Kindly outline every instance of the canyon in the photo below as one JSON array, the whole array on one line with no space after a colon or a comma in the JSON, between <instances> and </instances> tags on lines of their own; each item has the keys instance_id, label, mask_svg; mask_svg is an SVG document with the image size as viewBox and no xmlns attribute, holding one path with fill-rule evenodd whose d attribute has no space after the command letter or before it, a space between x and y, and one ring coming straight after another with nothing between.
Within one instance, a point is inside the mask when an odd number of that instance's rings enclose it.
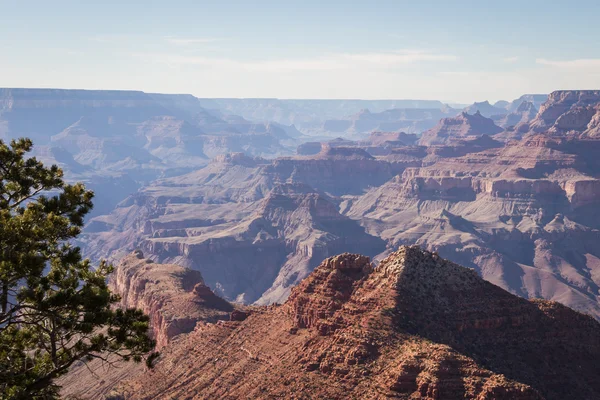
<instances>
[{"instance_id":1,"label":"canyon","mask_svg":"<svg viewBox=\"0 0 600 400\"><path fill-rule=\"evenodd\" d=\"M265 158L236 152L218 156L204 167L184 174L152 181L121 202L109 213L90 219L80 243L88 256L96 260L105 257L115 261L137 248L159 263L174 263L200 271L210 288L229 301L260 305L284 302L292 289L326 257L348 251L359 252L378 261L402 245L418 244L455 262L475 269L482 277L521 297L554 300L599 318L600 255L595 245L599 238L600 221L593 210L598 206L600 188L597 138L600 97L596 91L553 92L535 115L533 97L524 96L511 113L510 104L505 106L511 127L504 129L478 111L442 118L436 126L419 136L402 132L373 132L359 139L340 138L302 143L294 156Z\"/></svg>"},{"instance_id":2,"label":"canyon","mask_svg":"<svg viewBox=\"0 0 600 400\"><path fill-rule=\"evenodd\" d=\"M151 316L153 333L163 357L156 376L139 366L108 373L102 364L87 365L103 378L90 383L84 364L63 379L64 393L91 396L126 393L125 398L150 398L158 393L177 398L188 388L197 396L235 398L242 392L264 397L311 392L333 398L348 390L356 397L439 398L439 393L451 393L450 398L595 398L598 390L587 376L572 376L577 367L564 362L575 357L591 364L579 347L564 344L576 340L591 348L600 314L600 219L595 211L600 203L600 91L557 91L547 95L525 95L511 102L480 102L467 106L415 101L302 101L215 99L133 92L4 89L0 91L0 138L31 136L36 143L36 158L64 167L68 181L82 181L96 192L96 207L77 243L94 263L106 258L118 266L110 285L122 297L121 307L139 307ZM388 271L403 258L419 264L443 264L448 283L440 276L421 276L418 268ZM535 348L539 374L519 355ZM257 372L274 374L261 386ZM510 363L497 357L508 350ZM562 376L573 384L543 376ZM582 336L567 332L571 323ZM172 361L190 355L188 364ZM226 361L214 352L225 348ZM177 385L169 375L188 383ZM89 383L82 393L78 381ZM195 352L198 343L211 343ZM418 282L436 281L423 288ZM506 336L492 335L500 329Z\"/></svg>"}]
</instances>

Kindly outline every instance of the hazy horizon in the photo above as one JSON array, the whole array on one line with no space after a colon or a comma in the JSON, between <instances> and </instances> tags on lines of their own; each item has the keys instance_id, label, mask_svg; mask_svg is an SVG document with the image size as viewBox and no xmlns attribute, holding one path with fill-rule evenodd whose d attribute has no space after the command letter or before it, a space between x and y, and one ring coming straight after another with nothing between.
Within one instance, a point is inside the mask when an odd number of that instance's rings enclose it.
<instances>
[{"instance_id":1,"label":"hazy horizon","mask_svg":"<svg viewBox=\"0 0 600 400\"><path fill-rule=\"evenodd\" d=\"M44 87L32 86L10 87L2 86L0 89L17 90L56 90L79 91L98 91L131 92L140 92L150 94L187 95L191 95L200 99L239 100L270 100L293 101L307 101L311 100L320 101L438 101L447 105L455 104L462 105L469 105L476 102L478 103L488 101L492 104L498 101L512 101L526 95L548 95L550 93L524 93L514 98L498 99L494 101L488 99L474 100L467 102L463 102L445 99L431 98L405 98L401 97L379 98L365 98L357 97L337 98L333 97L327 98L306 97L302 98L294 97L260 97L256 96L250 97L234 97L216 96L212 97L195 95L191 93L181 92L155 92L136 89L113 89L109 88L101 89L97 89L74 87ZM572 90L595 90L593 89L576 89L556 89L557 91Z\"/></svg>"},{"instance_id":2,"label":"hazy horizon","mask_svg":"<svg viewBox=\"0 0 600 400\"><path fill-rule=\"evenodd\" d=\"M593 18L600 12L600 3L585 0L566 10L559 5L536 0L525 3L509 0L496 4L431 2L381 1L369 4L306 1L302 3L263 1L250 4L242 1L210 2L177 1L171 2L148 1L143 4L110 1L99 4L84 4L70 0L40 1L0 2L0 14L4 17L0 32L0 87L71 88L114 90L137 90L161 93L187 93L204 98L352 99L436 99L448 103L469 103L480 101L512 100L526 93L549 93L555 90L600 87L600 48L595 40L600 31Z\"/></svg>"}]
</instances>

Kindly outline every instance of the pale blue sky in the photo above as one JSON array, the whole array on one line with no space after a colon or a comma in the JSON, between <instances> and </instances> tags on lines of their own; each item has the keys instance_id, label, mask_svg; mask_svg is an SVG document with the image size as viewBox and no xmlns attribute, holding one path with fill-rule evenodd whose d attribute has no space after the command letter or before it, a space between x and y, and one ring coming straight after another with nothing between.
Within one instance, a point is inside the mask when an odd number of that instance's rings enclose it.
<instances>
[{"instance_id":1,"label":"pale blue sky","mask_svg":"<svg viewBox=\"0 0 600 400\"><path fill-rule=\"evenodd\" d=\"M541 93L559 89L600 87L600 1L453 1L285 1L177 1L0 0L0 87L46 87L108 89L129 89L173 93L189 93L202 97L359 98L413 98L468 102L485 100L512 99L524 93Z\"/></svg>"}]
</instances>

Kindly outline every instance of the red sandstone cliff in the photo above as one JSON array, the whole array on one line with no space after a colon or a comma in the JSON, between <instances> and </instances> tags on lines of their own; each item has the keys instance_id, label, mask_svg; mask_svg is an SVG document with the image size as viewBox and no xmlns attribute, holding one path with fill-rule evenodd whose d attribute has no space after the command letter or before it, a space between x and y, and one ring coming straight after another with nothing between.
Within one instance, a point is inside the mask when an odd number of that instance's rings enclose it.
<instances>
[{"instance_id":1,"label":"red sandstone cliff","mask_svg":"<svg viewBox=\"0 0 600 400\"><path fill-rule=\"evenodd\" d=\"M121 306L125 308L139 308L150 316L151 327L157 343L158 351L165 346L178 335L191 332L198 322L215 322L219 320L227 320L234 309L232 305L218 297L205 285L201 275L198 271L191 270L172 264L157 264L148 259L144 258L142 252L138 250L122 260L113 273L110 283L111 290L121 296Z\"/></svg>"}]
</instances>

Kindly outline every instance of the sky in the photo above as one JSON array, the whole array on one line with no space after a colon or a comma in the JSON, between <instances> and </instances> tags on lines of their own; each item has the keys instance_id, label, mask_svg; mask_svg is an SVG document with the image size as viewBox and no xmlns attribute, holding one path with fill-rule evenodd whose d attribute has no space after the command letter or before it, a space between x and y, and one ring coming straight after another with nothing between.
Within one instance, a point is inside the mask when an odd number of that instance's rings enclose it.
<instances>
[{"instance_id":1,"label":"sky","mask_svg":"<svg viewBox=\"0 0 600 400\"><path fill-rule=\"evenodd\" d=\"M525 93L546 93L560 89L600 89L600 1L481 0L477 1L328 0L240 0L98 1L76 0L0 0L0 87L25 87L138 90L167 93L189 93L199 97L354 98L373 99L434 99L450 102L511 100Z\"/></svg>"}]
</instances>

